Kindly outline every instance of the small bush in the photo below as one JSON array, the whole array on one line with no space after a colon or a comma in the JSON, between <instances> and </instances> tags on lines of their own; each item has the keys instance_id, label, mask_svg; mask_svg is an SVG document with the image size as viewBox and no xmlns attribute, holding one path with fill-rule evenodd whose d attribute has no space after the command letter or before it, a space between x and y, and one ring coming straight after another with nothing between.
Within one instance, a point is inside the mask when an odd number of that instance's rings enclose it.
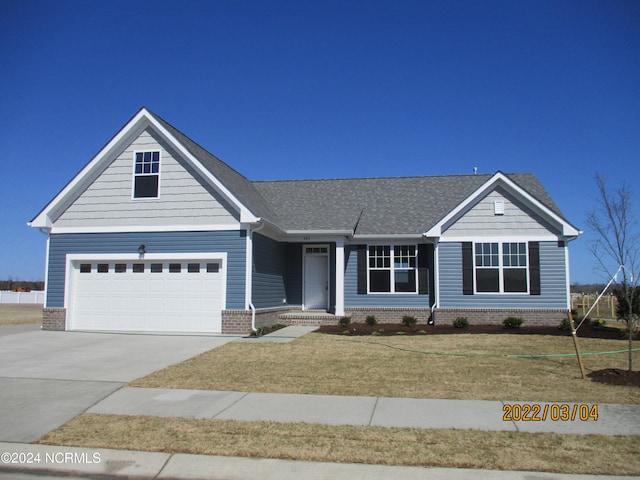
<instances>
[{"instance_id":1,"label":"small bush","mask_svg":"<svg viewBox=\"0 0 640 480\"><path fill-rule=\"evenodd\" d=\"M417 324L417 320L415 317L407 315L405 315L404 317L403 315L402 322L403 324L409 327L413 326Z\"/></svg>"},{"instance_id":2,"label":"small bush","mask_svg":"<svg viewBox=\"0 0 640 480\"><path fill-rule=\"evenodd\" d=\"M507 317L503 322L505 328L510 328L515 329L520 328L520 327L523 323L523 319L518 317Z\"/></svg>"},{"instance_id":3,"label":"small bush","mask_svg":"<svg viewBox=\"0 0 640 480\"><path fill-rule=\"evenodd\" d=\"M349 326L351 322L351 317L345 316L344 316L340 318L339 322L338 322L341 327L345 328Z\"/></svg>"},{"instance_id":4,"label":"small bush","mask_svg":"<svg viewBox=\"0 0 640 480\"><path fill-rule=\"evenodd\" d=\"M378 322L378 321L374 315L370 315L366 317L366 321L367 325L372 326L376 325Z\"/></svg>"},{"instance_id":5,"label":"small bush","mask_svg":"<svg viewBox=\"0 0 640 480\"><path fill-rule=\"evenodd\" d=\"M378 331L373 331L371 334L371 336L381 336L381 333Z\"/></svg>"},{"instance_id":6,"label":"small bush","mask_svg":"<svg viewBox=\"0 0 640 480\"><path fill-rule=\"evenodd\" d=\"M572 331L572 327L570 322L568 318L563 318L559 326L559 329L563 331Z\"/></svg>"},{"instance_id":7,"label":"small bush","mask_svg":"<svg viewBox=\"0 0 640 480\"><path fill-rule=\"evenodd\" d=\"M453 326L456 328L466 329L469 327L469 323L467 318L465 317L457 317L453 322Z\"/></svg>"}]
</instances>

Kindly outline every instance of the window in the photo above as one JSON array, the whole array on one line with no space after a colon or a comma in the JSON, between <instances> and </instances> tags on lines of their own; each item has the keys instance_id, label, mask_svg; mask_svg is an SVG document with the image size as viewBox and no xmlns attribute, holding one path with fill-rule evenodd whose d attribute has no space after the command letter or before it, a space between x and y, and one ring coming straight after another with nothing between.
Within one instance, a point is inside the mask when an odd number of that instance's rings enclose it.
<instances>
[{"instance_id":1,"label":"window","mask_svg":"<svg viewBox=\"0 0 640 480\"><path fill-rule=\"evenodd\" d=\"M369 292L376 293L417 293L417 258L415 245L399 245L391 246L385 245L383 246L370 246L368 254L369 256L368 264L369 270Z\"/></svg>"},{"instance_id":2,"label":"window","mask_svg":"<svg viewBox=\"0 0 640 480\"><path fill-rule=\"evenodd\" d=\"M98 273L108 273L109 265L109 264L98 263L97 268Z\"/></svg>"},{"instance_id":3,"label":"window","mask_svg":"<svg viewBox=\"0 0 640 480\"><path fill-rule=\"evenodd\" d=\"M524 293L528 292L527 265L527 244L523 242L484 242L475 244L475 284L477 293Z\"/></svg>"},{"instance_id":4,"label":"window","mask_svg":"<svg viewBox=\"0 0 640 480\"><path fill-rule=\"evenodd\" d=\"M179 263L170 263L169 266L169 272L172 273L180 273L181 271L181 264Z\"/></svg>"},{"instance_id":5,"label":"window","mask_svg":"<svg viewBox=\"0 0 640 480\"><path fill-rule=\"evenodd\" d=\"M116 263L115 266L115 273L126 273L126 264L124 263Z\"/></svg>"},{"instance_id":6,"label":"window","mask_svg":"<svg viewBox=\"0 0 640 480\"><path fill-rule=\"evenodd\" d=\"M80 272L83 273L91 273L91 264L81 264L80 267Z\"/></svg>"},{"instance_id":7,"label":"window","mask_svg":"<svg viewBox=\"0 0 640 480\"><path fill-rule=\"evenodd\" d=\"M163 264L161 263L152 263L150 266L150 272L153 273L162 273L163 269Z\"/></svg>"},{"instance_id":8,"label":"window","mask_svg":"<svg viewBox=\"0 0 640 480\"><path fill-rule=\"evenodd\" d=\"M133 266L132 271L135 273L144 273L144 264L142 263L134 263Z\"/></svg>"},{"instance_id":9,"label":"window","mask_svg":"<svg viewBox=\"0 0 640 480\"><path fill-rule=\"evenodd\" d=\"M151 152L135 152L134 189L134 198L158 198L160 155L159 151Z\"/></svg>"},{"instance_id":10,"label":"window","mask_svg":"<svg viewBox=\"0 0 640 480\"><path fill-rule=\"evenodd\" d=\"M219 264L217 263L207 263L207 273L215 273L219 272Z\"/></svg>"},{"instance_id":11,"label":"window","mask_svg":"<svg viewBox=\"0 0 640 480\"><path fill-rule=\"evenodd\" d=\"M199 273L200 271L200 264L198 263L188 263L187 268L188 273Z\"/></svg>"}]
</instances>

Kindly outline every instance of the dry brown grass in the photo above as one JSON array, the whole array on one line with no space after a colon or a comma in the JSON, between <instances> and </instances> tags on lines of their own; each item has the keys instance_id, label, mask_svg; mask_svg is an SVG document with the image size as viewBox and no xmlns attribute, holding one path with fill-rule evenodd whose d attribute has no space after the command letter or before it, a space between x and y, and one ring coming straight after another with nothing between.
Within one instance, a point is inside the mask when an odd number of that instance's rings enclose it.
<instances>
[{"instance_id":1,"label":"dry brown grass","mask_svg":"<svg viewBox=\"0 0 640 480\"><path fill-rule=\"evenodd\" d=\"M40 304L0 304L0 326L5 325L42 323L43 306Z\"/></svg>"},{"instance_id":2,"label":"dry brown grass","mask_svg":"<svg viewBox=\"0 0 640 480\"><path fill-rule=\"evenodd\" d=\"M640 388L609 386L581 379L571 338L537 335L503 335L467 334L402 337L346 337L317 334L310 334L287 344L263 344L231 343L133 382L134 386L215 390L422 398L435 398L606 403L636 403L640 401ZM587 371L605 368L626 368L626 352L612 355L584 356ZM627 343L623 340L580 339L582 352L625 350ZM564 356L536 358L514 358L506 355L523 353L540 354L568 354ZM640 352L634 352L635 362L640 365Z\"/></svg>"},{"instance_id":3,"label":"dry brown grass","mask_svg":"<svg viewBox=\"0 0 640 480\"><path fill-rule=\"evenodd\" d=\"M319 425L211 420L84 414L45 436L38 443L95 448L112 448L149 451L271 458L313 461L469 468L503 470L545 471L568 473L628 475L640 475L640 462L636 459L640 447L640 436L563 435L543 433L494 432Z\"/></svg>"}]
</instances>

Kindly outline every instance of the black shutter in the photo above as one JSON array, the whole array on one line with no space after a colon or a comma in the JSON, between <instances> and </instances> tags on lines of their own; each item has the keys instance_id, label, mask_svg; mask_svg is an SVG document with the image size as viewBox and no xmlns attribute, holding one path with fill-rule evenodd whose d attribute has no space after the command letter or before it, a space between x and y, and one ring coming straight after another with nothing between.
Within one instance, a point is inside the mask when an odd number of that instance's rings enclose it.
<instances>
[{"instance_id":1,"label":"black shutter","mask_svg":"<svg viewBox=\"0 0 640 480\"><path fill-rule=\"evenodd\" d=\"M472 242L462 242L462 260L463 292L464 295L473 295L474 286L473 279L473 251Z\"/></svg>"},{"instance_id":2,"label":"black shutter","mask_svg":"<svg viewBox=\"0 0 640 480\"><path fill-rule=\"evenodd\" d=\"M529 255L529 269L530 291L531 295L541 295L540 274L539 242L532 241L528 243Z\"/></svg>"},{"instance_id":3,"label":"black shutter","mask_svg":"<svg viewBox=\"0 0 640 480\"><path fill-rule=\"evenodd\" d=\"M427 244L418 244L418 254L417 258L418 264L418 294L429 294L429 277L433 256L433 245Z\"/></svg>"},{"instance_id":4,"label":"black shutter","mask_svg":"<svg viewBox=\"0 0 640 480\"><path fill-rule=\"evenodd\" d=\"M367 294L367 245L357 245L357 294Z\"/></svg>"}]
</instances>

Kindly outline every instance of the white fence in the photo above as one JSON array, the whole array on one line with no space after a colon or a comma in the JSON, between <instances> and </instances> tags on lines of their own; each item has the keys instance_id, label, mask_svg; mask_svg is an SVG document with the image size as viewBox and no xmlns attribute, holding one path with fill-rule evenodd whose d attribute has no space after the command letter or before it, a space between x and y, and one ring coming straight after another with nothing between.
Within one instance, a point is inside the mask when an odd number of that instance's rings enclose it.
<instances>
[{"instance_id":1,"label":"white fence","mask_svg":"<svg viewBox=\"0 0 640 480\"><path fill-rule=\"evenodd\" d=\"M7 304L44 304L45 295L45 291L16 292L10 291L0 291L0 303Z\"/></svg>"}]
</instances>

